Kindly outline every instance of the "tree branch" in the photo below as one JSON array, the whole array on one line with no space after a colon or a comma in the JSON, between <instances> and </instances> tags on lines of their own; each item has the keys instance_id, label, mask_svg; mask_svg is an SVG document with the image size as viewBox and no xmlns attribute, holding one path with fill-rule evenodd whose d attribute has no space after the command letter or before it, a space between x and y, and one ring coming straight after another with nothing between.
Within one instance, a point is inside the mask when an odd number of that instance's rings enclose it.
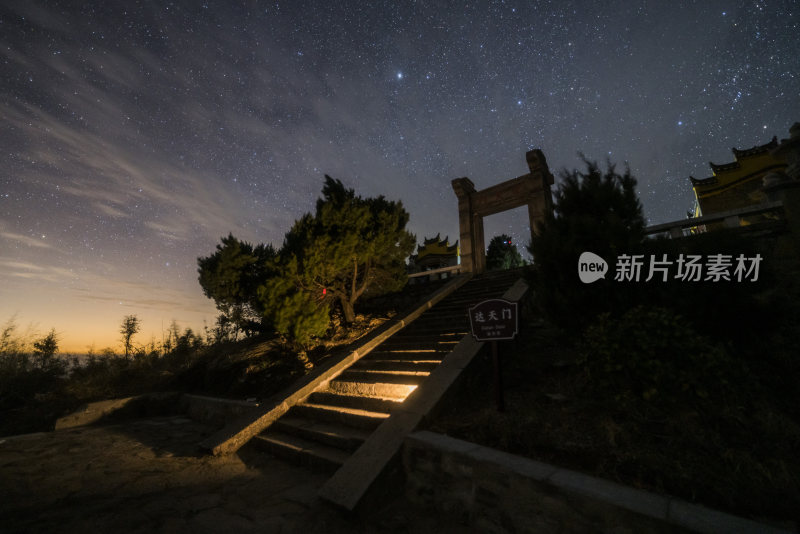
<instances>
[{"instance_id":1,"label":"tree branch","mask_svg":"<svg viewBox=\"0 0 800 534\"><path fill-rule=\"evenodd\" d=\"M351 282L350 301L352 304L358 296L356 294L357 290L358 264L356 256L353 256L353 273Z\"/></svg>"},{"instance_id":2,"label":"tree branch","mask_svg":"<svg viewBox=\"0 0 800 534\"><path fill-rule=\"evenodd\" d=\"M353 293L353 298L351 302L354 302L358 298L364 293L368 286L369 277L371 270L371 266L369 262L365 266L364 278L363 276L363 282L360 288Z\"/></svg>"}]
</instances>

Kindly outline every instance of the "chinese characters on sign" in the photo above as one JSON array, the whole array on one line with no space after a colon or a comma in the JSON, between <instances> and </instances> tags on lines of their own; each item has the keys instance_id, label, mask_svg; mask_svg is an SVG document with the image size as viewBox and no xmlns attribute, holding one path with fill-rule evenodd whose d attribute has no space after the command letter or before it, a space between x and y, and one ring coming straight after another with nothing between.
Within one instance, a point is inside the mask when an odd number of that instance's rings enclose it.
<instances>
[{"instance_id":1,"label":"chinese characters on sign","mask_svg":"<svg viewBox=\"0 0 800 534\"><path fill-rule=\"evenodd\" d=\"M469 315L472 334L477 341L508 340L512 339L517 332L517 303L498 299L489 299L469 308Z\"/></svg>"},{"instance_id":2,"label":"chinese characters on sign","mask_svg":"<svg viewBox=\"0 0 800 534\"><path fill-rule=\"evenodd\" d=\"M617 257L615 281L640 282L646 273L645 283L653 280L666 282L669 278L691 282L709 281L713 282L726 281L734 281L738 282L747 281L754 282L758 280L760 263L762 258L759 253L752 257L747 257L741 254L735 257L729 254L714 254L706 256L687 254L680 254L676 260L668 260L667 255L663 254L660 259L651 254L646 262L644 255L630 255L624 254Z\"/></svg>"},{"instance_id":3,"label":"chinese characters on sign","mask_svg":"<svg viewBox=\"0 0 800 534\"><path fill-rule=\"evenodd\" d=\"M498 352L498 340L512 340L518 331L518 324L517 303L499 299L489 299L469 308L468 313L470 321L471 333L477 342L491 341L492 358L493 362L493 378L496 407L499 412L504 411L504 400L502 382L501 363Z\"/></svg>"}]
</instances>

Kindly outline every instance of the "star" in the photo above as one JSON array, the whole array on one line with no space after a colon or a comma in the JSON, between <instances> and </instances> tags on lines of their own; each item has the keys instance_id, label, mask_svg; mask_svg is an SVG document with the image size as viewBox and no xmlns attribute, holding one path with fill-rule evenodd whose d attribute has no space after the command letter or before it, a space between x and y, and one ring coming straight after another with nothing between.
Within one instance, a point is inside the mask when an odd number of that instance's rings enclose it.
<instances>
[{"instance_id":1,"label":"star","mask_svg":"<svg viewBox=\"0 0 800 534\"><path fill-rule=\"evenodd\" d=\"M742 2L735 9L702 2L690 10L668 5L655 13L619 0L606 11L576 2L517 5L489 0L479 16L430 4L377 1L355 12L346 3L332 3L312 22L299 4L282 2L251 11L234 3L202 4L177 0L166 9L155 3L130 4L86 0L78 7L41 2L17 2L3 12L0 45L5 62L0 80L0 111L6 131L0 172L0 322L17 312L19 320L62 331L64 351L116 345L119 319L103 312L102 302L125 302L126 312L142 314L142 337L161 337L160 325L174 320L199 332L218 315L213 302L204 296L197 280L197 258L212 254L223 235L280 247L289 227L313 208L327 173L364 196L401 200L410 214L409 230L419 238L458 234L458 212L450 180L467 175L479 190L526 172L525 150L540 148L553 173L582 166L578 153L601 162L610 154L638 178L645 215L653 224L681 219L694 200L689 177L709 172L706 162L730 157L730 145L746 148L788 136L788 128L800 118L800 55L791 1L771 7ZM505 232L522 246L530 234L518 212L493 215L485 221L486 242Z\"/></svg>"}]
</instances>

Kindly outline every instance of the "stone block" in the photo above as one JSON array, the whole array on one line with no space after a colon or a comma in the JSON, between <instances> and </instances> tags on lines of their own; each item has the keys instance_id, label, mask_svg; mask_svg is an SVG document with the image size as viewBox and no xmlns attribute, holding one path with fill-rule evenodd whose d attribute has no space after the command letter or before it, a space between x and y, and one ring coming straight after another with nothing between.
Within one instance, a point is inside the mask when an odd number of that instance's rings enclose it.
<instances>
[{"instance_id":1,"label":"stone block","mask_svg":"<svg viewBox=\"0 0 800 534\"><path fill-rule=\"evenodd\" d=\"M427 431L410 434L404 444L404 463L409 483L407 494L410 499L422 503L434 501L441 509L464 515L469 525L482 531L515 532L586 532L660 534L679 531L786 534L783 530L680 501L524 458Z\"/></svg>"},{"instance_id":2,"label":"stone block","mask_svg":"<svg viewBox=\"0 0 800 534\"><path fill-rule=\"evenodd\" d=\"M660 496L569 470L559 469L548 478L549 482L562 490L575 493L598 500L605 503L642 514L651 517L663 520L667 518L668 500Z\"/></svg>"},{"instance_id":3,"label":"stone block","mask_svg":"<svg viewBox=\"0 0 800 534\"><path fill-rule=\"evenodd\" d=\"M419 448L423 447L427 450L438 451L442 451L452 453L467 454L479 448L479 445L442 434L423 430L414 433L408 436L408 443L413 448Z\"/></svg>"},{"instance_id":4,"label":"stone block","mask_svg":"<svg viewBox=\"0 0 800 534\"><path fill-rule=\"evenodd\" d=\"M501 451L485 447L480 447L475 449L471 452L471 456L474 460L486 463L493 466L499 466L508 471L524 477L539 481L544 481L555 473L558 469L557 467L530 459L524 458Z\"/></svg>"},{"instance_id":5,"label":"stone block","mask_svg":"<svg viewBox=\"0 0 800 534\"><path fill-rule=\"evenodd\" d=\"M404 439L417 425L422 417L418 414L395 411L364 443L320 489L319 496L323 499L349 511L354 511L366 493L379 478L386 466L398 455Z\"/></svg>"},{"instance_id":6,"label":"stone block","mask_svg":"<svg viewBox=\"0 0 800 534\"><path fill-rule=\"evenodd\" d=\"M504 294L502 298L509 301L515 302L520 300L525 294L528 290L529 286L523 279L519 279Z\"/></svg>"},{"instance_id":7,"label":"stone block","mask_svg":"<svg viewBox=\"0 0 800 534\"><path fill-rule=\"evenodd\" d=\"M111 420L154 415L164 415L173 413L181 395L176 392L156 392L130 397L88 403L73 413L58 419L55 424L56 430L88 425Z\"/></svg>"}]
</instances>

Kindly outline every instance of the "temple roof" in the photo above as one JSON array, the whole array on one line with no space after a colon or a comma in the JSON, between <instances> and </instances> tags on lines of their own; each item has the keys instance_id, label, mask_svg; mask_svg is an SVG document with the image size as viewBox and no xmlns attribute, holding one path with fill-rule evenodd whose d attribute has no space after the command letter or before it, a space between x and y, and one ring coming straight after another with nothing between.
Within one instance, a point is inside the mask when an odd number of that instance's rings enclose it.
<instances>
[{"instance_id":1,"label":"temple roof","mask_svg":"<svg viewBox=\"0 0 800 534\"><path fill-rule=\"evenodd\" d=\"M417 256L419 258L428 255L458 255L459 249L457 240L453 245L449 245L449 235L443 239L440 238L440 234L437 233L436 237L430 239L426 238L423 239L423 244L418 247Z\"/></svg>"},{"instance_id":2,"label":"temple roof","mask_svg":"<svg viewBox=\"0 0 800 534\"><path fill-rule=\"evenodd\" d=\"M717 183L717 180L715 176L707 177L709 178L699 179L695 178L691 175L689 178L693 185L711 185Z\"/></svg>"},{"instance_id":3,"label":"temple roof","mask_svg":"<svg viewBox=\"0 0 800 534\"><path fill-rule=\"evenodd\" d=\"M774 136L771 141L762 145L757 145L749 149L741 150L732 147L732 151L736 159L763 153L768 152L778 146L777 136Z\"/></svg>"},{"instance_id":4,"label":"temple roof","mask_svg":"<svg viewBox=\"0 0 800 534\"><path fill-rule=\"evenodd\" d=\"M742 171L742 160L748 159L759 156L765 156L769 158L770 152L778 146L777 136L767 143L761 145L757 145L747 149L743 149L731 148L735 159L732 163L717 164L709 162L713 175L707 178L699 179L690 176L689 178L693 186L709 187L720 183L719 174L723 175ZM762 165L763 163L753 163L756 165Z\"/></svg>"},{"instance_id":5,"label":"temple roof","mask_svg":"<svg viewBox=\"0 0 800 534\"><path fill-rule=\"evenodd\" d=\"M712 162L708 162L714 174L722 172L738 169L740 166L739 160L743 158L755 156L767 153L778 146L777 136L774 136L771 141L762 145L757 145L748 149L740 150L734 147L732 148L732 152L735 158L734 162L722 164L715 164Z\"/></svg>"}]
</instances>

